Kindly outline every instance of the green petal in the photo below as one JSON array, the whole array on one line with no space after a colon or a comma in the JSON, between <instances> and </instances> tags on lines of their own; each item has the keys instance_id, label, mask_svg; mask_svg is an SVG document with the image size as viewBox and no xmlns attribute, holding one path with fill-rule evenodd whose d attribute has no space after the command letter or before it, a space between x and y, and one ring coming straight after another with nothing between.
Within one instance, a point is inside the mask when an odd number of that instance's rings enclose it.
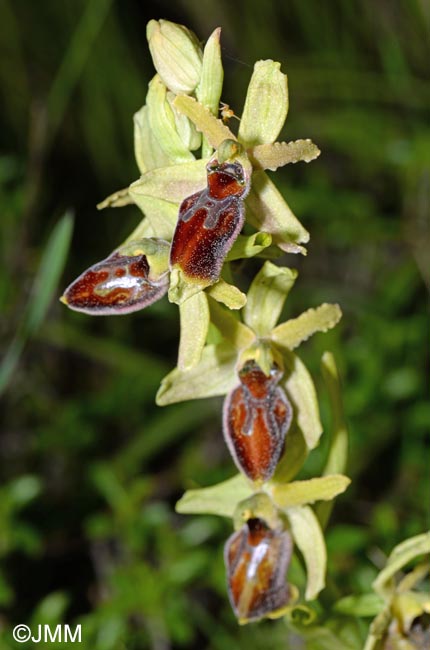
<instances>
[{"instance_id":1,"label":"green petal","mask_svg":"<svg viewBox=\"0 0 430 650\"><path fill-rule=\"evenodd\" d=\"M140 197L152 197L179 204L187 197L205 188L207 183L206 165L207 160L198 159L194 161L155 169L147 172L136 181L131 184L129 190L131 196L136 203Z\"/></svg>"},{"instance_id":2,"label":"green petal","mask_svg":"<svg viewBox=\"0 0 430 650\"><path fill-rule=\"evenodd\" d=\"M248 150L248 154L255 169L270 170L274 171L280 167L290 163L295 163L300 161L309 162L317 158L321 153L318 147L310 139L287 142L277 142L270 144L259 145Z\"/></svg>"},{"instance_id":3,"label":"green petal","mask_svg":"<svg viewBox=\"0 0 430 650\"><path fill-rule=\"evenodd\" d=\"M104 200L97 204L97 209L100 210L107 208L116 207L122 207L134 203L133 199L129 193L129 187L119 190L110 195Z\"/></svg>"},{"instance_id":4,"label":"green petal","mask_svg":"<svg viewBox=\"0 0 430 650\"><path fill-rule=\"evenodd\" d=\"M167 89L157 74L149 84L146 100L148 108L148 113L149 125L159 145L167 156L173 161L179 163L194 160L194 156L186 147L176 129L176 125L174 115L167 99Z\"/></svg>"},{"instance_id":5,"label":"green petal","mask_svg":"<svg viewBox=\"0 0 430 650\"><path fill-rule=\"evenodd\" d=\"M211 487L198 489L188 490L176 504L176 511L182 514L211 514L228 517L233 517L238 502L246 498L252 494L253 489L251 485L243 475L239 474L232 478Z\"/></svg>"},{"instance_id":6,"label":"green petal","mask_svg":"<svg viewBox=\"0 0 430 650\"><path fill-rule=\"evenodd\" d=\"M237 310L242 308L246 303L246 295L237 288L237 287L226 282L221 278L217 283L207 288L206 291L213 299L227 306L231 310Z\"/></svg>"},{"instance_id":7,"label":"green petal","mask_svg":"<svg viewBox=\"0 0 430 650\"><path fill-rule=\"evenodd\" d=\"M200 361L192 370L184 371L176 368L163 379L156 398L156 403L160 406L182 401L224 395L234 388L238 382L235 368L236 362L236 351L230 344L223 342L217 345L206 346L203 350Z\"/></svg>"},{"instance_id":8,"label":"green petal","mask_svg":"<svg viewBox=\"0 0 430 650\"><path fill-rule=\"evenodd\" d=\"M381 571L376 579L373 583L374 590L382 596L387 596L391 591L390 581L396 573L404 567L412 560L422 555L428 555L430 552L430 531L408 539L396 546L388 558L385 568Z\"/></svg>"},{"instance_id":9,"label":"green petal","mask_svg":"<svg viewBox=\"0 0 430 650\"><path fill-rule=\"evenodd\" d=\"M299 357L291 352L284 352L283 357L285 369L285 373L281 383L287 394L293 406L297 424L302 433L307 446L309 450L313 449L318 444L322 431L322 425L320 420L318 402L315 387L312 379L307 369Z\"/></svg>"},{"instance_id":10,"label":"green petal","mask_svg":"<svg viewBox=\"0 0 430 650\"><path fill-rule=\"evenodd\" d=\"M254 330L257 335L263 337L269 335L272 329L276 324L281 313L285 300L296 279L298 274L296 270L285 267L279 267L268 261L267 260L263 266L255 277L248 292L247 299L247 303L244 309L244 320L246 324Z\"/></svg>"},{"instance_id":11,"label":"green petal","mask_svg":"<svg viewBox=\"0 0 430 650\"><path fill-rule=\"evenodd\" d=\"M240 350L251 346L255 340L255 335L253 331L245 325L229 311L213 300L210 300L209 303L211 322L215 325L225 339L238 350Z\"/></svg>"},{"instance_id":12,"label":"green petal","mask_svg":"<svg viewBox=\"0 0 430 650\"><path fill-rule=\"evenodd\" d=\"M322 500L326 501L334 499L338 495L344 492L350 483L350 479L343 475L338 474L284 484L274 484L270 491L273 499L277 506L281 508L288 508L294 506L309 504Z\"/></svg>"},{"instance_id":13,"label":"green petal","mask_svg":"<svg viewBox=\"0 0 430 650\"><path fill-rule=\"evenodd\" d=\"M303 313L298 317L290 320L277 326L272 332L271 337L279 348L292 350L297 347L304 341L317 332L326 332L334 327L339 321L342 315L339 305L325 303L315 309L310 309Z\"/></svg>"},{"instance_id":14,"label":"green petal","mask_svg":"<svg viewBox=\"0 0 430 650\"><path fill-rule=\"evenodd\" d=\"M309 234L292 212L280 193L264 171L255 171L252 176L252 186L251 191L246 200L247 212L247 220L257 229L272 234L273 242L286 252L306 254L306 250L300 245L309 241Z\"/></svg>"},{"instance_id":15,"label":"green petal","mask_svg":"<svg viewBox=\"0 0 430 650\"><path fill-rule=\"evenodd\" d=\"M136 230L128 239L137 239L144 236L156 236L164 239L171 240L176 226L178 214L178 208L177 204L160 199L156 199L152 197L131 193L135 203L140 209L144 213L146 225L140 224ZM144 232L139 229L142 227Z\"/></svg>"},{"instance_id":16,"label":"green petal","mask_svg":"<svg viewBox=\"0 0 430 650\"><path fill-rule=\"evenodd\" d=\"M178 111L174 105L174 100L176 95L169 91L167 94L167 100L174 116L176 130L180 137L184 145L187 150L194 151L200 148L202 143L202 139L201 135L197 130L194 124L185 116Z\"/></svg>"},{"instance_id":17,"label":"green petal","mask_svg":"<svg viewBox=\"0 0 430 650\"><path fill-rule=\"evenodd\" d=\"M226 139L236 140L236 138L230 130L222 121L218 119L205 107L200 103L188 96L184 95L177 96L174 103L177 110L187 116L195 125L199 131L203 133L209 144L215 149Z\"/></svg>"},{"instance_id":18,"label":"green petal","mask_svg":"<svg viewBox=\"0 0 430 650\"><path fill-rule=\"evenodd\" d=\"M247 94L239 128L238 137L245 147L274 142L282 128L288 112L288 89L287 76L280 72L280 63L269 60L255 62L254 71L249 84Z\"/></svg>"},{"instance_id":19,"label":"green petal","mask_svg":"<svg viewBox=\"0 0 430 650\"><path fill-rule=\"evenodd\" d=\"M257 232L250 236L239 235L233 245L226 258L227 262L239 259L250 258L259 255L264 250L270 246L272 242L272 238L269 233Z\"/></svg>"},{"instance_id":20,"label":"green petal","mask_svg":"<svg viewBox=\"0 0 430 650\"><path fill-rule=\"evenodd\" d=\"M152 169L165 166L174 162L161 147L150 126L149 119L149 111L146 105L134 114L134 149L136 161L139 169L142 174Z\"/></svg>"},{"instance_id":21,"label":"green petal","mask_svg":"<svg viewBox=\"0 0 430 650\"><path fill-rule=\"evenodd\" d=\"M302 432L295 421L293 422L286 437L284 451L280 460L276 468L272 482L283 484L295 477L302 467L308 455L309 451Z\"/></svg>"},{"instance_id":22,"label":"green petal","mask_svg":"<svg viewBox=\"0 0 430 650\"><path fill-rule=\"evenodd\" d=\"M180 341L178 355L178 368L185 371L194 367L199 363L206 340L209 326L209 313L208 300L204 292L200 292L181 304L179 308L180 314Z\"/></svg>"},{"instance_id":23,"label":"green petal","mask_svg":"<svg viewBox=\"0 0 430 650\"><path fill-rule=\"evenodd\" d=\"M299 506L286 509L286 514L289 520L293 537L296 544L303 556L307 571L307 583L305 595L305 600L312 600L316 598L325 585L326 564L327 562L325 542L319 523L312 509L308 506Z\"/></svg>"}]
</instances>

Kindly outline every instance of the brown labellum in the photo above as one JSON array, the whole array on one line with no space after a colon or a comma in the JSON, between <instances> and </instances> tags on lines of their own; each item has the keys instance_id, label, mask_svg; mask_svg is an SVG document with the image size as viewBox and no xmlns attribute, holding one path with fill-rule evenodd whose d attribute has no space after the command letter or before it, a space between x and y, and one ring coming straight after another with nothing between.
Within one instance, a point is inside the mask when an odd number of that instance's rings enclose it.
<instances>
[{"instance_id":1,"label":"brown labellum","mask_svg":"<svg viewBox=\"0 0 430 650\"><path fill-rule=\"evenodd\" d=\"M286 579L286 573L290 562L293 546L291 537L288 531L273 530L260 518L250 518L242 528L228 539L225 545L224 558L226 567L229 597L233 609L240 622L244 623L275 614L278 610L282 610L289 602L290 595Z\"/></svg>"},{"instance_id":2,"label":"brown labellum","mask_svg":"<svg viewBox=\"0 0 430 650\"><path fill-rule=\"evenodd\" d=\"M65 291L62 301L71 309L93 315L112 315L125 314L140 310L158 300L168 291L168 272L163 273L157 279L150 279L150 267L146 256L142 254L138 255L123 255L118 252L114 252L106 259L93 265L78 277Z\"/></svg>"},{"instance_id":3,"label":"brown labellum","mask_svg":"<svg viewBox=\"0 0 430 650\"><path fill-rule=\"evenodd\" d=\"M219 278L223 262L243 226L244 220L244 199L249 190L249 184L245 180L243 168L238 162L222 163L213 160L207 166L207 188L185 199L180 207L178 220L171 247L170 260L171 267L178 267L182 272L186 280L207 286L215 283Z\"/></svg>"},{"instance_id":4,"label":"brown labellum","mask_svg":"<svg viewBox=\"0 0 430 650\"><path fill-rule=\"evenodd\" d=\"M266 481L271 478L282 453L286 434L290 426L292 415L292 407L283 390L277 385L283 374L277 367L272 368L270 376L266 376L255 361L247 361L239 373L240 385L228 394L224 402L223 419L223 429L226 442L232 456L239 469L254 481Z\"/></svg>"}]
</instances>

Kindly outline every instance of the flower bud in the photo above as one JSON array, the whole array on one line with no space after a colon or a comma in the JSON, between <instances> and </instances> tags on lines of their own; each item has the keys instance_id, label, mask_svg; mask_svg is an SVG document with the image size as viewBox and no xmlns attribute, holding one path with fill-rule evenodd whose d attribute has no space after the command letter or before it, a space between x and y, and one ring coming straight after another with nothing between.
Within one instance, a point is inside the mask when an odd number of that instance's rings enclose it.
<instances>
[{"instance_id":1,"label":"flower bud","mask_svg":"<svg viewBox=\"0 0 430 650\"><path fill-rule=\"evenodd\" d=\"M292 552L292 540L288 531L272 530L263 519L255 518L250 518L242 528L228 539L225 545L224 558L226 567L229 597L233 609L241 624L257 620L267 616L274 618L278 615L282 615L282 611L288 604L290 600L290 593L286 580L286 575Z\"/></svg>"},{"instance_id":2,"label":"flower bud","mask_svg":"<svg viewBox=\"0 0 430 650\"><path fill-rule=\"evenodd\" d=\"M202 65L202 51L196 36L184 26L165 20L150 20L147 26L147 38L154 65L165 86L175 94L189 94L194 91L200 80Z\"/></svg>"},{"instance_id":3,"label":"flower bud","mask_svg":"<svg viewBox=\"0 0 430 650\"><path fill-rule=\"evenodd\" d=\"M262 482L269 480L273 475L283 450L285 438L292 419L292 407L283 390L277 385L283 374L275 365L267 377L257 363L252 360L245 363L239 373L240 385L228 394L224 402L223 415L223 431L227 446L238 468L251 480Z\"/></svg>"}]
</instances>

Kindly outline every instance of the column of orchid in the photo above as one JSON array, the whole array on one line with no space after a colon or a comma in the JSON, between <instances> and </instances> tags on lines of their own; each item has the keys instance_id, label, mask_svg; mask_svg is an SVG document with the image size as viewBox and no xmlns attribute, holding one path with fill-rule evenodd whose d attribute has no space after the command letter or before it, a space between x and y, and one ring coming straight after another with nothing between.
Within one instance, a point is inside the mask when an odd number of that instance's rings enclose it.
<instances>
[{"instance_id":1,"label":"column of orchid","mask_svg":"<svg viewBox=\"0 0 430 650\"><path fill-rule=\"evenodd\" d=\"M163 380L156 402L164 406L178 401L225 395L222 424L226 444L240 473L219 485L188 491L176 506L181 513L210 513L232 518L236 531L225 544L225 560L230 601L240 623L290 613L300 600L316 599L325 582L326 554L321 524L310 504L318 500L330 501L350 483L344 475L331 473L305 481L292 481L311 450L318 444L322 431L314 385L307 369L293 350L315 332L325 331L336 325L341 315L338 305L324 304L278 325L284 303L298 275L295 270L272 263L283 253L304 253L309 236L265 172L298 161L309 162L320 154L312 141L276 142L288 112L287 76L280 71L280 64L269 60L256 62L236 135L219 117L223 76L220 49L220 29L214 30L203 50L194 34L182 26L165 21L150 21L147 30L149 46L157 73L150 83L145 104L135 116L135 151L141 178L106 199L99 208L136 204L145 215L127 241L104 260L93 265L66 289L62 301L73 309L95 315L127 313L141 309L166 295L179 307L181 328L177 367ZM245 295L234 285L231 261L258 256L265 260ZM293 548L298 548L308 573L304 594L287 582L286 575Z\"/></svg>"}]
</instances>

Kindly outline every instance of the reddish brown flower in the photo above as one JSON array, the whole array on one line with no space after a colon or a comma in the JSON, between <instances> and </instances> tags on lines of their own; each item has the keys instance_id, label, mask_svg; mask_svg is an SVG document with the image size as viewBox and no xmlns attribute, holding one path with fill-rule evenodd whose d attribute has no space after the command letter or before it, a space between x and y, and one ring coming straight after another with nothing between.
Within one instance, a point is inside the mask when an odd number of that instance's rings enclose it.
<instances>
[{"instance_id":1,"label":"reddish brown flower","mask_svg":"<svg viewBox=\"0 0 430 650\"><path fill-rule=\"evenodd\" d=\"M124 314L140 310L156 301L166 293L168 288L168 272L163 273L156 279L150 279L150 267L146 256L142 254L134 256L122 255L118 252L114 252L106 259L93 265L78 277L65 291L62 300L71 309L93 315L109 315Z\"/></svg>"},{"instance_id":2,"label":"reddish brown flower","mask_svg":"<svg viewBox=\"0 0 430 650\"><path fill-rule=\"evenodd\" d=\"M228 394L224 402L223 421L224 436L231 454L238 468L254 481L266 481L271 478L282 453L286 434L290 426L292 415L292 407L283 390L277 385L283 374L276 366L272 369L270 376L266 376L255 361L247 361L239 373L240 385Z\"/></svg>"},{"instance_id":3,"label":"reddish brown flower","mask_svg":"<svg viewBox=\"0 0 430 650\"><path fill-rule=\"evenodd\" d=\"M233 610L241 622L253 621L274 613L288 604L290 596L286 579L286 575L292 552L292 540L290 534L286 531L271 530L262 519L250 518L242 528L228 539L225 545L224 558L226 567L229 597Z\"/></svg>"},{"instance_id":4,"label":"reddish brown flower","mask_svg":"<svg viewBox=\"0 0 430 650\"><path fill-rule=\"evenodd\" d=\"M249 190L249 185L245 180L243 167L237 162L219 164L216 160L207 164L207 188L185 199L180 207L178 220L171 247L170 260L171 267L178 267L188 281L193 281L207 286L216 282L219 278L223 262L243 226L244 220L244 199Z\"/></svg>"}]
</instances>

